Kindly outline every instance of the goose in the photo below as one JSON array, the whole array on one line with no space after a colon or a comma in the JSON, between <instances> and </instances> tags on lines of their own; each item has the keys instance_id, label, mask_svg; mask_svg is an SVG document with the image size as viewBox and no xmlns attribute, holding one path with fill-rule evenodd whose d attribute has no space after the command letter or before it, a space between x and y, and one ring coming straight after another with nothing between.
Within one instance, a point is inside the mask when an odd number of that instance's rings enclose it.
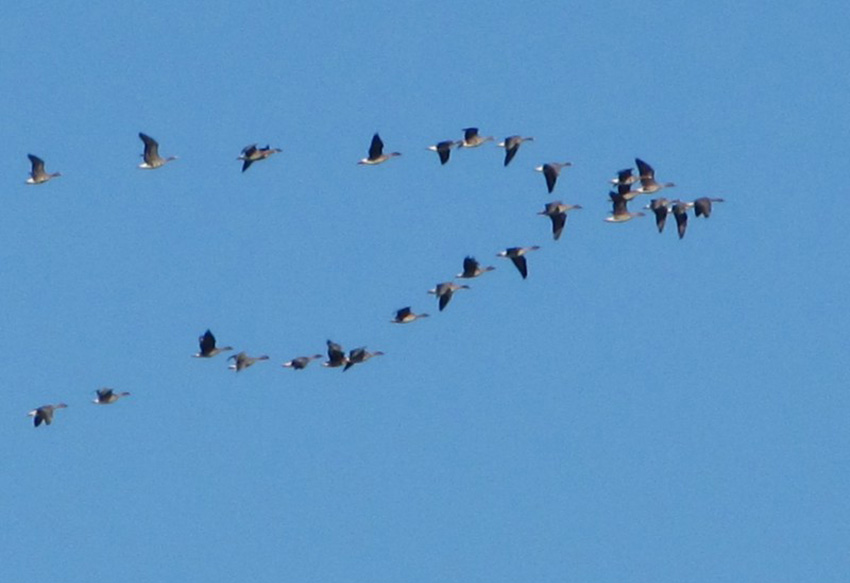
<instances>
[{"instance_id":1,"label":"goose","mask_svg":"<svg viewBox=\"0 0 850 583\"><path fill-rule=\"evenodd\" d=\"M236 160L243 160L242 172L244 173L254 162L266 159L275 153L279 153L283 150L276 148L272 148L268 145L263 148L258 148L256 143L243 148L241 155Z\"/></svg>"},{"instance_id":2,"label":"goose","mask_svg":"<svg viewBox=\"0 0 850 583\"><path fill-rule=\"evenodd\" d=\"M607 222L617 223L624 222L636 217L641 217L645 214L641 212L634 213L628 211L626 198L622 194L613 192L608 192L613 204L612 216L603 219Z\"/></svg>"},{"instance_id":3,"label":"goose","mask_svg":"<svg viewBox=\"0 0 850 583\"><path fill-rule=\"evenodd\" d=\"M458 143L458 148L471 148L480 146L485 143L494 140L494 136L483 137L479 135L477 126L462 129L464 136L462 141Z\"/></svg>"},{"instance_id":4,"label":"goose","mask_svg":"<svg viewBox=\"0 0 850 583\"><path fill-rule=\"evenodd\" d=\"M462 143L450 140L438 142L437 144L428 147L429 150L437 152L442 166L444 165L449 161L451 150L454 147Z\"/></svg>"},{"instance_id":5,"label":"goose","mask_svg":"<svg viewBox=\"0 0 850 583\"><path fill-rule=\"evenodd\" d=\"M652 199L649 204L644 207L646 209L652 210L656 218L656 225L659 233L662 233L665 226L666 220L670 210L669 205L671 202L664 198L660 198L656 199Z\"/></svg>"},{"instance_id":6,"label":"goose","mask_svg":"<svg viewBox=\"0 0 850 583\"><path fill-rule=\"evenodd\" d=\"M507 137L504 141L499 143L498 146L505 148L505 155L504 164L505 168L509 164L516 154L520 145L526 141L533 141L534 137L523 137L516 135Z\"/></svg>"},{"instance_id":7,"label":"goose","mask_svg":"<svg viewBox=\"0 0 850 583\"><path fill-rule=\"evenodd\" d=\"M634 190L639 194L652 194L664 188L674 187L676 185L672 182L664 183L658 183L655 179L655 170L648 164L637 157L635 161L638 168L639 175L639 179L641 183L641 188Z\"/></svg>"},{"instance_id":8,"label":"goose","mask_svg":"<svg viewBox=\"0 0 850 583\"><path fill-rule=\"evenodd\" d=\"M346 363L343 369L344 372L356 364L365 362L373 357L384 355L384 353L380 351L371 352L367 351L365 347L360 347L351 350Z\"/></svg>"},{"instance_id":9,"label":"goose","mask_svg":"<svg viewBox=\"0 0 850 583\"><path fill-rule=\"evenodd\" d=\"M144 151L142 155L144 159L143 163L139 165L139 168L146 169L155 169L160 167L169 162L177 159L177 156L171 156L167 158L162 158L158 152L158 142L149 136L141 132L138 134L144 145Z\"/></svg>"},{"instance_id":10,"label":"goose","mask_svg":"<svg viewBox=\"0 0 850 583\"><path fill-rule=\"evenodd\" d=\"M571 210L575 210L582 209L581 205L575 205L565 204L560 201L554 201L546 204L544 210L537 213L539 215L549 216L552 222L553 237L556 241L559 239L567 221L567 213Z\"/></svg>"},{"instance_id":11,"label":"goose","mask_svg":"<svg viewBox=\"0 0 850 583\"><path fill-rule=\"evenodd\" d=\"M546 181L548 192L552 193L562 168L572 166L571 162L557 163L548 163L535 167L534 170L543 173Z\"/></svg>"},{"instance_id":12,"label":"goose","mask_svg":"<svg viewBox=\"0 0 850 583\"><path fill-rule=\"evenodd\" d=\"M478 261L473 256L466 256L463 262L463 271L455 277L466 279L470 279L475 278L487 272L495 270L494 266L481 267Z\"/></svg>"},{"instance_id":13,"label":"goose","mask_svg":"<svg viewBox=\"0 0 850 583\"><path fill-rule=\"evenodd\" d=\"M394 319L390 322L400 324L412 322L418 319L429 317L429 314L425 313L415 314L412 311L410 306L399 309L395 313Z\"/></svg>"},{"instance_id":14,"label":"goose","mask_svg":"<svg viewBox=\"0 0 850 583\"><path fill-rule=\"evenodd\" d=\"M199 337L199 341L200 351L192 356L194 357L199 358L208 358L213 357L222 352L234 350L231 346L217 348L215 337L208 328L203 335Z\"/></svg>"},{"instance_id":15,"label":"goose","mask_svg":"<svg viewBox=\"0 0 850 583\"><path fill-rule=\"evenodd\" d=\"M630 185L638 181L638 177L634 176L632 168L627 168L617 172L617 177L608 181L612 184L617 185Z\"/></svg>"},{"instance_id":16,"label":"goose","mask_svg":"<svg viewBox=\"0 0 850 583\"><path fill-rule=\"evenodd\" d=\"M348 363L344 350L340 345L329 340L327 340L327 347L328 361L324 362L323 366L332 368L342 366Z\"/></svg>"},{"instance_id":17,"label":"goose","mask_svg":"<svg viewBox=\"0 0 850 583\"><path fill-rule=\"evenodd\" d=\"M530 247L517 247L509 248L497 254L498 257L510 258L520 273L523 279L526 279L528 274L525 254L532 251L538 250L540 247L535 245Z\"/></svg>"},{"instance_id":18,"label":"goose","mask_svg":"<svg viewBox=\"0 0 850 583\"><path fill-rule=\"evenodd\" d=\"M428 290L428 293L437 295L439 302L439 311L443 311L450 301L454 292L463 289L470 289L469 285L459 285L452 282L444 282L436 285L434 289Z\"/></svg>"},{"instance_id":19,"label":"goose","mask_svg":"<svg viewBox=\"0 0 850 583\"><path fill-rule=\"evenodd\" d=\"M108 388L102 388L97 390L96 391L96 398L91 402L101 405L106 405L115 403L119 398L132 395L128 392L115 393L114 389Z\"/></svg>"},{"instance_id":20,"label":"goose","mask_svg":"<svg viewBox=\"0 0 850 583\"><path fill-rule=\"evenodd\" d=\"M633 199L642 194L639 190L631 190L631 184L617 184L617 193L622 196L624 200L629 201Z\"/></svg>"},{"instance_id":21,"label":"goose","mask_svg":"<svg viewBox=\"0 0 850 583\"><path fill-rule=\"evenodd\" d=\"M684 236L686 231L688 218L688 209L695 205L693 202L684 202L676 199L672 208L672 212L676 220L678 235L681 240Z\"/></svg>"},{"instance_id":22,"label":"goose","mask_svg":"<svg viewBox=\"0 0 850 583\"><path fill-rule=\"evenodd\" d=\"M384 162L394 157L402 155L398 152L394 152L387 154L382 153L384 145L378 133L374 133L369 150L368 157L361 159L357 164L366 165L376 165Z\"/></svg>"},{"instance_id":23,"label":"goose","mask_svg":"<svg viewBox=\"0 0 850 583\"><path fill-rule=\"evenodd\" d=\"M67 404L62 403L54 405L44 405L29 412L28 415L33 417L34 426L39 427L43 422L46 426L52 423L55 410L67 408Z\"/></svg>"},{"instance_id":24,"label":"goose","mask_svg":"<svg viewBox=\"0 0 850 583\"><path fill-rule=\"evenodd\" d=\"M310 356L303 356L295 358L289 361L282 364L282 366L287 368L291 368L295 370L301 370L307 367L311 361L322 358L322 354L317 354Z\"/></svg>"},{"instance_id":25,"label":"goose","mask_svg":"<svg viewBox=\"0 0 850 583\"><path fill-rule=\"evenodd\" d=\"M724 198L717 198L701 197L693 200L694 211L696 217L704 216L706 219L710 216L712 209L712 202L725 202Z\"/></svg>"},{"instance_id":26,"label":"goose","mask_svg":"<svg viewBox=\"0 0 850 583\"><path fill-rule=\"evenodd\" d=\"M42 159L32 154L27 154L28 157L31 163L31 168L30 177L26 181L27 184L41 184L46 182L53 178L61 176L61 173L57 172L53 173L47 173L44 168L45 164Z\"/></svg>"},{"instance_id":27,"label":"goose","mask_svg":"<svg viewBox=\"0 0 850 583\"><path fill-rule=\"evenodd\" d=\"M238 372L251 366L259 361L268 360L270 356L264 355L256 357L250 357L244 351L228 357L228 360L234 360L235 364L229 365L228 369Z\"/></svg>"}]
</instances>

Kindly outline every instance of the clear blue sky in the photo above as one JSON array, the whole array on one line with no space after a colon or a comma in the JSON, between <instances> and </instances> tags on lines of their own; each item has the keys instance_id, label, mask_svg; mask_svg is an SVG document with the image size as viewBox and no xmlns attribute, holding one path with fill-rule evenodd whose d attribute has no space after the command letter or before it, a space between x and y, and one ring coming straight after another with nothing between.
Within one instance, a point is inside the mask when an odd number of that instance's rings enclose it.
<instances>
[{"instance_id":1,"label":"clear blue sky","mask_svg":"<svg viewBox=\"0 0 850 583\"><path fill-rule=\"evenodd\" d=\"M850 460L846 213L850 94L847 2L795 3L555 2L355 2L176 2L66 4L49 0L6 12L0 23L3 211L0 215L0 351L5 357L0 404L0 582L459 582L844 582L850 569ZM694 220L680 242L672 225L659 237L649 216L621 225L606 224L608 179L638 156L654 164L660 180L677 182L673 197L725 197L709 220ZM534 135L507 169L495 145L455 153L444 168L426 147L472 125L488 136ZM364 345L387 354L344 373L315 366L296 373L279 365L294 356L322 352L329 337L349 348ZM498 267L455 297L443 314L425 291L458 272L467 253ZM209 327L222 343L272 358L236 375L223 358L193 360L198 335ZM557 244L539 210L554 198L580 205ZM141 130L160 140L161 152L181 159L157 171L138 170ZM378 167L357 167L374 131L403 156ZM508 246L534 245L526 282L496 253ZM253 141L284 151L241 174L239 151ZM63 177L41 186L26 186L29 151ZM69 404L50 427L33 428L27 410L60 400ZM571 160L551 197L535 164ZM389 324L393 310L409 305L432 316L404 327ZM133 393L107 408L88 403L101 385Z\"/></svg>"}]
</instances>

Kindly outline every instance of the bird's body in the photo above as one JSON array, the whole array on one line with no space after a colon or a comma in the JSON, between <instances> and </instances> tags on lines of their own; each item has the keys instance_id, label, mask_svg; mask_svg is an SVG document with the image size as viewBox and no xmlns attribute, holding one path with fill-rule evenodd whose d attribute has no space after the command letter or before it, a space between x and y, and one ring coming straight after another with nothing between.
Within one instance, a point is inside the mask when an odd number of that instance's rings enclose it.
<instances>
[{"instance_id":1,"label":"bird's body","mask_svg":"<svg viewBox=\"0 0 850 583\"><path fill-rule=\"evenodd\" d=\"M485 273L495 270L495 267L491 266L481 267L478 261L473 256L466 256L463 262L463 271L455 277L466 279L476 278Z\"/></svg>"},{"instance_id":2,"label":"bird's body","mask_svg":"<svg viewBox=\"0 0 850 583\"><path fill-rule=\"evenodd\" d=\"M244 172L255 162L267 159L267 158L276 153L280 153L282 149L272 148L268 145L263 148L258 148L256 143L243 148L241 155L236 159L243 161L242 172Z\"/></svg>"},{"instance_id":3,"label":"bird's body","mask_svg":"<svg viewBox=\"0 0 850 583\"><path fill-rule=\"evenodd\" d=\"M365 362L373 357L383 355L384 353L380 351L371 352L367 351L365 347L360 347L351 350L347 359L347 361L343 369L344 372L356 364Z\"/></svg>"},{"instance_id":4,"label":"bird's body","mask_svg":"<svg viewBox=\"0 0 850 583\"><path fill-rule=\"evenodd\" d=\"M295 358L289 361L282 364L282 366L287 368L291 368L295 370L301 370L307 367L311 361L322 358L322 354L318 354L310 356L303 356Z\"/></svg>"},{"instance_id":5,"label":"bird's body","mask_svg":"<svg viewBox=\"0 0 850 583\"><path fill-rule=\"evenodd\" d=\"M408 306L400 309L395 312L395 316L391 322L400 324L409 323L421 318L429 317L429 314L425 313L416 314L412 312L411 307Z\"/></svg>"},{"instance_id":6,"label":"bird's body","mask_svg":"<svg viewBox=\"0 0 850 583\"><path fill-rule=\"evenodd\" d=\"M552 193L562 168L572 166L571 162L557 163L548 163L535 167L534 170L543 173L546 181L548 192Z\"/></svg>"},{"instance_id":7,"label":"bird's body","mask_svg":"<svg viewBox=\"0 0 850 583\"><path fill-rule=\"evenodd\" d=\"M116 393L112 388L103 388L96 390L96 398L91 402L101 405L106 405L115 403L119 398L123 397L130 396L130 392L124 392Z\"/></svg>"},{"instance_id":8,"label":"bird's body","mask_svg":"<svg viewBox=\"0 0 850 583\"><path fill-rule=\"evenodd\" d=\"M638 194L652 194L664 188L674 187L676 185L672 182L664 183L658 183L655 179L655 170L648 164L640 159L636 158L635 161L638 168L639 178L641 183L641 187L633 191Z\"/></svg>"},{"instance_id":9,"label":"bird's body","mask_svg":"<svg viewBox=\"0 0 850 583\"><path fill-rule=\"evenodd\" d=\"M216 339L209 329L204 334L199 337L199 343L200 351L192 356L199 358L208 358L213 357L222 352L234 350L229 346L218 348L216 346Z\"/></svg>"},{"instance_id":10,"label":"bird's body","mask_svg":"<svg viewBox=\"0 0 850 583\"><path fill-rule=\"evenodd\" d=\"M368 157L361 159L357 164L366 165L376 165L384 162L394 157L402 155L398 152L394 152L386 154L383 153L383 149L384 145L378 133L374 133L369 150Z\"/></svg>"},{"instance_id":11,"label":"bird's body","mask_svg":"<svg viewBox=\"0 0 850 583\"><path fill-rule=\"evenodd\" d=\"M55 411L67 407L63 402L55 405L44 405L29 412L28 415L33 417L33 422L35 427L39 427L43 422L46 426L52 423Z\"/></svg>"},{"instance_id":12,"label":"bird's body","mask_svg":"<svg viewBox=\"0 0 850 583\"><path fill-rule=\"evenodd\" d=\"M228 357L228 360L235 360L234 364L229 365L229 369L238 372L251 366L257 362L270 359L268 355L263 355L256 357L252 357L243 351L235 355Z\"/></svg>"},{"instance_id":13,"label":"bird's body","mask_svg":"<svg viewBox=\"0 0 850 583\"><path fill-rule=\"evenodd\" d=\"M438 284L432 289L427 292L437 296L438 300L439 310L443 311L450 301L455 292L462 289L470 289L468 285L459 285L452 282L446 282Z\"/></svg>"},{"instance_id":14,"label":"bird's body","mask_svg":"<svg viewBox=\"0 0 850 583\"><path fill-rule=\"evenodd\" d=\"M581 205L573 205L565 204L560 201L554 201L546 204L544 210L537 213L537 214L550 217L552 222L553 234L553 238L557 241L560 237L567 221L567 213L572 210L582 209Z\"/></svg>"},{"instance_id":15,"label":"bird's body","mask_svg":"<svg viewBox=\"0 0 850 583\"><path fill-rule=\"evenodd\" d=\"M323 366L333 368L346 365L347 363L347 358L343 349L342 346L327 339L327 348L328 360L322 364Z\"/></svg>"},{"instance_id":16,"label":"bird's body","mask_svg":"<svg viewBox=\"0 0 850 583\"><path fill-rule=\"evenodd\" d=\"M541 247L534 245L536 246L524 247L517 247L509 248L497 254L497 256L511 259L511 260L520 273L523 279L526 279L528 274L526 257L524 256L529 252L537 250Z\"/></svg>"},{"instance_id":17,"label":"bird's body","mask_svg":"<svg viewBox=\"0 0 850 583\"><path fill-rule=\"evenodd\" d=\"M440 159L441 165L445 165L449 160L452 147L458 146L461 142L452 141L452 140L438 142L437 144L428 147L428 149L437 153Z\"/></svg>"},{"instance_id":18,"label":"bird's body","mask_svg":"<svg viewBox=\"0 0 850 583\"><path fill-rule=\"evenodd\" d=\"M45 170L45 164L42 159L32 154L28 154L28 157L31 163L31 169L30 176L26 181L27 184L42 184L54 178L62 175L58 172L52 173L47 173Z\"/></svg>"},{"instance_id":19,"label":"bird's body","mask_svg":"<svg viewBox=\"0 0 850 583\"><path fill-rule=\"evenodd\" d=\"M632 218L644 216L644 214L640 212L629 212L627 206L627 201L621 193L609 192L609 195L612 201L613 208L611 216L604 219L606 222L619 223L631 220Z\"/></svg>"},{"instance_id":20,"label":"bird's body","mask_svg":"<svg viewBox=\"0 0 850 583\"><path fill-rule=\"evenodd\" d=\"M139 165L139 168L146 169L155 169L160 167L171 161L176 160L178 156L171 156L167 158L162 158L158 152L158 142L149 136L140 132L138 137L144 142L144 151L142 155L144 160L143 163Z\"/></svg>"},{"instance_id":21,"label":"bird's body","mask_svg":"<svg viewBox=\"0 0 850 583\"><path fill-rule=\"evenodd\" d=\"M726 202L721 198L700 197L693 201L694 211L696 217L704 216L706 219L710 216L712 209L712 203L719 202Z\"/></svg>"},{"instance_id":22,"label":"bird's body","mask_svg":"<svg viewBox=\"0 0 850 583\"><path fill-rule=\"evenodd\" d=\"M469 127L462 130L465 133L462 141L458 143L458 148L471 148L478 147L487 142L495 140L493 136L484 137L480 136L476 127Z\"/></svg>"},{"instance_id":23,"label":"bird's body","mask_svg":"<svg viewBox=\"0 0 850 583\"><path fill-rule=\"evenodd\" d=\"M504 166L507 167L515 156L521 144L526 141L533 141L534 137L524 137L517 135L507 137L504 141L499 143L498 146L505 148Z\"/></svg>"}]
</instances>

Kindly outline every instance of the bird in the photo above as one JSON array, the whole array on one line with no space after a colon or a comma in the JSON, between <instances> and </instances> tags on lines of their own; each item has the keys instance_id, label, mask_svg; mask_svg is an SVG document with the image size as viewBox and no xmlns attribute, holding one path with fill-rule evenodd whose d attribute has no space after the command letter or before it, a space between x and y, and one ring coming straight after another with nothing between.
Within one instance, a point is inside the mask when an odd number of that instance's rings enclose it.
<instances>
[{"instance_id":1,"label":"bird","mask_svg":"<svg viewBox=\"0 0 850 583\"><path fill-rule=\"evenodd\" d=\"M441 165L445 165L449 160L452 146L453 147L457 146L462 143L451 140L438 142L437 144L428 147L428 149L438 153Z\"/></svg>"},{"instance_id":2,"label":"bird","mask_svg":"<svg viewBox=\"0 0 850 583\"><path fill-rule=\"evenodd\" d=\"M485 143L495 139L491 136L483 137L479 135L477 127L470 127L466 128L463 128L464 136L462 141L458 143L458 148L471 148L480 146Z\"/></svg>"},{"instance_id":3,"label":"bird","mask_svg":"<svg viewBox=\"0 0 850 583\"><path fill-rule=\"evenodd\" d=\"M525 254L532 251L538 250L540 247L535 245L530 247L515 247L509 248L497 254L498 257L510 258L520 273L523 279L526 279L528 274Z\"/></svg>"},{"instance_id":4,"label":"bird","mask_svg":"<svg viewBox=\"0 0 850 583\"><path fill-rule=\"evenodd\" d=\"M655 170L648 164L637 157L635 161L638 168L639 178L641 183L641 187L635 190L639 194L652 194L664 188L674 187L676 185L672 182L664 183L658 183L655 179Z\"/></svg>"},{"instance_id":5,"label":"bird","mask_svg":"<svg viewBox=\"0 0 850 583\"><path fill-rule=\"evenodd\" d=\"M328 360L322 364L323 366L332 368L342 366L348 363L344 350L340 345L329 340L327 340L327 348Z\"/></svg>"},{"instance_id":6,"label":"bird","mask_svg":"<svg viewBox=\"0 0 850 583\"><path fill-rule=\"evenodd\" d=\"M554 201L546 204L544 210L537 213L539 215L549 216L552 222L553 237L556 241L559 239L567 221L567 213L572 210L582 209L581 205L573 205L565 204L560 201Z\"/></svg>"},{"instance_id":7,"label":"bird","mask_svg":"<svg viewBox=\"0 0 850 583\"><path fill-rule=\"evenodd\" d=\"M228 369L238 372L251 366L259 361L268 360L270 356L264 355L256 357L249 357L244 351L235 355L231 355L227 360L234 360L235 364L229 365Z\"/></svg>"},{"instance_id":8,"label":"bird","mask_svg":"<svg viewBox=\"0 0 850 583\"><path fill-rule=\"evenodd\" d=\"M27 184L41 184L46 182L53 178L61 176L61 173L57 172L53 173L47 173L44 168L45 164L42 159L32 154L27 154L28 157L31 163L31 168L30 177L26 181Z\"/></svg>"},{"instance_id":9,"label":"bird","mask_svg":"<svg viewBox=\"0 0 850 583\"><path fill-rule=\"evenodd\" d=\"M712 209L712 202L725 202L724 198L717 198L701 197L693 200L694 211L696 217L704 216L706 219L710 216Z\"/></svg>"},{"instance_id":10,"label":"bird","mask_svg":"<svg viewBox=\"0 0 850 583\"><path fill-rule=\"evenodd\" d=\"M373 357L383 355L384 353L380 351L371 352L367 351L365 347L360 347L351 350L346 363L343 369L344 372L356 364L365 362Z\"/></svg>"},{"instance_id":11,"label":"bird","mask_svg":"<svg viewBox=\"0 0 850 583\"><path fill-rule=\"evenodd\" d=\"M33 417L34 426L39 427L42 423L49 425L52 423L55 410L65 408L67 408L67 404L62 403L54 405L44 405L29 412L28 415Z\"/></svg>"},{"instance_id":12,"label":"bird","mask_svg":"<svg viewBox=\"0 0 850 583\"><path fill-rule=\"evenodd\" d=\"M429 317L429 314L425 313L416 314L412 312L411 307L408 306L400 309L395 312L395 315L391 323L398 323L400 324L412 322L421 318Z\"/></svg>"},{"instance_id":13,"label":"bird","mask_svg":"<svg viewBox=\"0 0 850 583\"><path fill-rule=\"evenodd\" d=\"M614 223L625 222L632 219L632 218L644 216L642 212L633 213L628 211L627 206L627 200L622 194L613 192L608 192L613 204L612 216L605 218L604 221Z\"/></svg>"},{"instance_id":14,"label":"bird","mask_svg":"<svg viewBox=\"0 0 850 583\"><path fill-rule=\"evenodd\" d=\"M428 291L428 293L437 295L439 302L439 310L443 311L450 301L452 297L453 293L461 289L470 289L469 285L459 285L452 282L438 283L433 289Z\"/></svg>"},{"instance_id":15,"label":"bird","mask_svg":"<svg viewBox=\"0 0 850 583\"><path fill-rule=\"evenodd\" d=\"M244 173L254 162L266 159L275 153L279 153L283 150L276 148L272 148L268 145L263 148L258 148L256 143L243 148L241 155L236 160L243 160L242 172Z\"/></svg>"},{"instance_id":16,"label":"bird","mask_svg":"<svg viewBox=\"0 0 850 583\"><path fill-rule=\"evenodd\" d=\"M622 183L617 185L617 193L622 196L624 200L629 201L633 199L642 194L639 190L631 190L631 184Z\"/></svg>"},{"instance_id":17,"label":"bird","mask_svg":"<svg viewBox=\"0 0 850 583\"><path fill-rule=\"evenodd\" d=\"M610 183L616 185L630 185L638 181L638 177L634 176L632 168L627 168L617 172L617 177L610 180Z\"/></svg>"},{"instance_id":18,"label":"bird","mask_svg":"<svg viewBox=\"0 0 850 583\"><path fill-rule=\"evenodd\" d=\"M535 167L534 170L543 173L546 181L548 192L552 193L559 175L562 168L572 166L571 162L557 163L548 163Z\"/></svg>"},{"instance_id":19,"label":"bird","mask_svg":"<svg viewBox=\"0 0 850 583\"><path fill-rule=\"evenodd\" d=\"M684 236L686 231L688 218L688 209L695 205L691 202L685 202L678 200L673 203L672 212L676 220L678 235L681 240Z\"/></svg>"},{"instance_id":20,"label":"bird","mask_svg":"<svg viewBox=\"0 0 850 583\"><path fill-rule=\"evenodd\" d=\"M526 141L533 141L534 137L523 137L516 135L507 137L504 141L499 143L498 146L505 148L505 155L504 164L505 168L509 164L516 154L520 145Z\"/></svg>"},{"instance_id":21,"label":"bird","mask_svg":"<svg viewBox=\"0 0 850 583\"><path fill-rule=\"evenodd\" d=\"M378 133L374 133L369 150L368 157L361 159L357 164L366 165L376 165L386 161L394 157L402 155L398 152L394 152L387 154L382 153L384 145Z\"/></svg>"},{"instance_id":22,"label":"bird","mask_svg":"<svg viewBox=\"0 0 850 583\"><path fill-rule=\"evenodd\" d=\"M495 270L494 266L481 267L478 261L473 256L466 256L463 261L463 271L455 277L466 279L470 279L475 278L487 272Z\"/></svg>"},{"instance_id":23,"label":"bird","mask_svg":"<svg viewBox=\"0 0 850 583\"><path fill-rule=\"evenodd\" d=\"M171 156L167 158L163 158L159 155L158 150L159 145L157 141L145 134L140 132L138 135L144 144L144 151L142 155L144 159L143 163L139 165L139 168L146 169L155 169L160 167L169 162L177 159L177 156Z\"/></svg>"},{"instance_id":24,"label":"bird","mask_svg":"<svg viewBox=\"0 0 850 583\"><path fill-rule=\"evenodd\" d=\"M102 388L97 390L96 391L96 398L91 402L101 405L105 405L115 403L119 398L132 395L128 392L124 392L116 393L112 388Z\"/></svg>"},{"instance_id":25,"label":"bird","mask_svg":"<svg viewBox=\"0 0 850 583\"><path fill-rule=\"evenodd\" d=\"M228 346L219 348L216 347L216 338L208 328L203 335L199 337L199 341L200 351L192 356L198 358L208 358L213 357L222 352L233 350L232 346Z\"/></svg>"},{"instance_id":26,"label":"bird","mask_svg":"<svg viewBox=\"0 0 850 583\"><path fill-rule=\"evenodd\" d=\"M666 198L659 198L657 199L652 199L649 204L644 207L646 209L652 210L656 218L656 224L659 233L662 233L666 222L667 217L670 211L669 205L670 203Z\"/></svg>"},{"instance_id":27,"label":"bird","mask_svg":"<svg viewBox=\"0 0 850 583\"><path fill-rule=\"evenodd\" d=\"M316 354L311 356L303 356L295 358L289 361L282 364L282 366L287 368L291 368L295 370L300 370L306 368L312 360L323 358L321 354Z\"/></svg>"}]
</instances>

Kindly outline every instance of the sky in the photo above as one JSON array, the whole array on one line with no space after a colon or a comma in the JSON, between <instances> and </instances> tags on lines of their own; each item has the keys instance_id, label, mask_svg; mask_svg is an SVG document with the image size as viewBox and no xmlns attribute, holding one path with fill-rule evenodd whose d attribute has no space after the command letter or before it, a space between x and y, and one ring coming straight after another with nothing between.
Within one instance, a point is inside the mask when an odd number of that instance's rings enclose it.
<instances>
[{"instance_id":1,"label":"sky","mask_svg":"<svg viewBox=\"0 0 850 583\"><path fill-rule=\"evenodd\" d=\"M6 14L0 23L3 211L0 215L0 351L6 356L0 404L0 581L91 583L126 581L514 582L844 581L850 568L850 457L847 288L850 272L843 209L850 125L850 46L846 2L777 3L569 2L174 2L68 4L49 0ZM659 180L676 182L667 198L723 197L708 220L692 218L682 241L671 223L659 236L651 216L609 225L608 179L637 156L654 165ZM496 137L533 136L507 168L495 144L454 152L445 167L427 147L470 126ZM344 373L314 364L301 372L279 366L295 356L323 352L327 340L386 353ZM226 356L196 360L197 337L209 327L222 345L271 358L237 374L227 369ZM427 290L459 273L466 254L496 268L457 293L443 313ZM540 209L555 199L579 205L557 243ZM161 154L180 157L157 171L139 170L142 131L159 140ZM375 131L399 157L376 167L358 166ZM252 142L283 149L242 174L238 154ZM40 186L26 185L31 152L63 176ZM570 160L551 196L534 165ZM498 251L531 245L526 281ZM33 428L29 409L66 402L50 427ZM106 386L133 393L111 406L93 406L94 389ZM390 324L394 310L408 306L431 317L405 325Z\"/></svg>"}]
</instances>

